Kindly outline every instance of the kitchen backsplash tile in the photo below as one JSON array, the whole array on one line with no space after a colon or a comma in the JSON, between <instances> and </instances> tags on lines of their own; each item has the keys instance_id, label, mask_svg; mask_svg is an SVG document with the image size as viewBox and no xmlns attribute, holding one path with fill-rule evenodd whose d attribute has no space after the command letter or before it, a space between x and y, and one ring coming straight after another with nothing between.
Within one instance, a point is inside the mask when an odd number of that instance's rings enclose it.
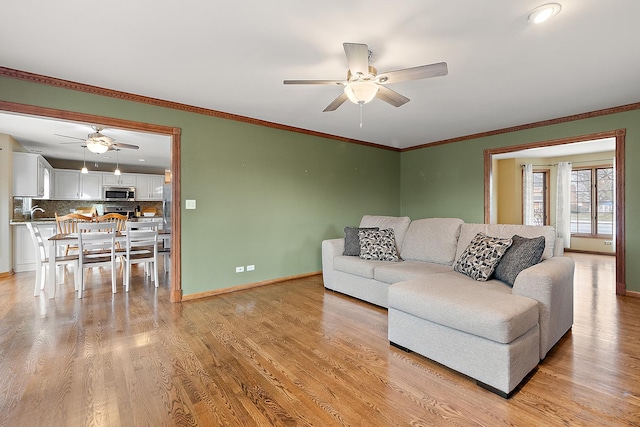
<instances>
[{"instance_id":1,"label":"kitchen backsplash tile","mask_svg":"<svg viewBox=\"0 0 640 427\"><path fill-rule=\"evenodd\" d=\"M37 206L43 209L44 212L37 211L33 213L33 219L48 218L53 218L56 212L60 215L71 213L78 208L95 206L98 211L103 210L108 207L115 207L122 208L127 211L134 211L136 206L140 206L141 210L156 209L156 216L162 217L162 201L117 202L69 200L55 200L31 199L31 207ZM23 205L26 208L28 204L28 198L14 197L14 203L13 220L22 220L24 217L22 210Z\"/></svg>"}]
</instances>

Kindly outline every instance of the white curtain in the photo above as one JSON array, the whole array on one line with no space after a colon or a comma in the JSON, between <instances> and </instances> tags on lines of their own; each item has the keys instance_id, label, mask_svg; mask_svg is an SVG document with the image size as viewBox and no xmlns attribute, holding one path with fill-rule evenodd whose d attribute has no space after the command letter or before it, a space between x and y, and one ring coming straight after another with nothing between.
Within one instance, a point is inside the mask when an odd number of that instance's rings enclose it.
<instances>
[{"instance_id":1,"label":"white curtain","mask_svg":"<svg viewBox=\"0 0 640 427\"><path fill-rule=\"evenodd\" d=\"M532 164L525 164L523 171L523 221L524 225L535 225L534 211L533 194L533 168Z\"/></svg>"},{"instance_id":2,"label":"white curtain","mask_svg":"<svg viewBox=\"0 0 640 427\"><path fill-rule=\"evenodd\" d=\"M613 225L612 232L613 236L612 240L613 250L616 251L616 238L617 232L616 234L617 226L616 221L617 203L618 199L617 198L616 187L617 189L616 180L616 161L615 156L612 161L613 171L613 210L612 227Z\"/></svg>"},{"instance_id":3,"label":"white curtain","mask_svg":"<svg viewBox=\"0 0 640 427\"><path fill-rule=\"evenodd\" d=\"M556 229L557 237L562 238L566 249L570 247L571 229L570 221L571 193L571 174L572 168L570 162L558 162L557 185L557 190L556 223Z\"/></svg>"}]
</instances>

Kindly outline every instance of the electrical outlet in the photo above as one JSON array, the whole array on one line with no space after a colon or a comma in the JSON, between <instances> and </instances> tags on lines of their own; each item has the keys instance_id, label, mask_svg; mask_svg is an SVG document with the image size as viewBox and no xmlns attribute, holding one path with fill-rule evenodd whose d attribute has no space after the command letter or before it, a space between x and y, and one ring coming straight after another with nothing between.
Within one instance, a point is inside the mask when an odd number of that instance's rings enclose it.
<instances>
[{"instance_id":1,"label":"electrical outlet","mask_svg":"<svg viewBox=\"0 0 640 427\"><path fill-rule=\"evenodd\" d=\"M604 245L612 245L612 241L604 241Z\"/></svg>"},{"instance_id":2,"label":"electrical outlet","mask_svg":"<svg viewBox=\"0 0 640 427\"><path fill-rule=\"evenodd\" d=\"M244 266L239 266L237 267L236 268L236 273L241 273L245 271L244 268Z\"/></svg>"},{"instance_id":3,"label":"electrical outlet","mask_svg":"<svg viewBox=\"0 0 640 427\"><path fill-rule=\"evenodd\" d=\"M255 265L247 265L246 267L246 271L254 271L255 269Z\"/></svg>"}]
</instances>

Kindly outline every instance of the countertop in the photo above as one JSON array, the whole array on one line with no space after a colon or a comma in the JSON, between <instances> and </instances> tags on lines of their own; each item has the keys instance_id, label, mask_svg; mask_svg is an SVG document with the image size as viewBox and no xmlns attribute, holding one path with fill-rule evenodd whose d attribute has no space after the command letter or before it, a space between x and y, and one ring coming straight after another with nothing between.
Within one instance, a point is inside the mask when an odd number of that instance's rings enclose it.
<instances>
[{"instance_id":1,"label":"countertop","mask_svg":"<svg viewBox=\"0 0 640 427\"><path fill-rule=\"evenodd\" d=\"M37 219L32 221L22 220L18 220L14 219L10 220L10 225L24 225L28 222L32 222L39 225L54 224L55 226L55 218L39 218Z\"/></svg>"},{"instance_id":2,"label":"countertop","mask_svg":"<svg viewBox=\"0 0 640 427\"><path fill-rule=\"evenodd\" d=\"M55 218L38 218L32 221L18 219L14 219L10 220L10 225L24 225L28 222L32 222L36 224L41 225L55 224ZM152 217L147 217L131 218L127 220L131 222L136 222L145 220L149 221L154 220L162 221L163 217L161 216L156 216Z\"/></svg>"}]
</instances>

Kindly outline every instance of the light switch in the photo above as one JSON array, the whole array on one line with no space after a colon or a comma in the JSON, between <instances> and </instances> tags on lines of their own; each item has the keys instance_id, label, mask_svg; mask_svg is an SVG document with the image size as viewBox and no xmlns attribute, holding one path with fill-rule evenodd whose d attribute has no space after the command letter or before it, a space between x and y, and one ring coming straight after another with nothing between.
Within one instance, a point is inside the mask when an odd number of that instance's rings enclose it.
<instances>
[{"instance_id":1,"label":"light switch","mask_svg":"<svg viewBox=\"0 0 640 427\"><path fill-rule=\"evenodd\" d=\"M186 204L185 209L196 209L196 200L191 200L187 199L185 202Z\"/></svg>"}]
</instances>

